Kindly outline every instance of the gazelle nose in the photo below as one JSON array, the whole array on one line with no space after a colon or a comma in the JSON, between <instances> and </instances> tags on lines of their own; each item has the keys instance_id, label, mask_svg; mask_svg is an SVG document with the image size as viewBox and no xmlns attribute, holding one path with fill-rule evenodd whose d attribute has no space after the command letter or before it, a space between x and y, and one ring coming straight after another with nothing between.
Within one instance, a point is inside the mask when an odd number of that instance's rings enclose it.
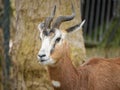
<instances>
[{"instance_id":1,"label":"gazelle nose","mask_svg":"<svg viewBox=\"0 0 120 90\"><path fill-rule=\"evenodd\" d=\"M46 56L45 54L42 54L38 55L40 58L42 58Z\"/></svg>"}]
</instances>

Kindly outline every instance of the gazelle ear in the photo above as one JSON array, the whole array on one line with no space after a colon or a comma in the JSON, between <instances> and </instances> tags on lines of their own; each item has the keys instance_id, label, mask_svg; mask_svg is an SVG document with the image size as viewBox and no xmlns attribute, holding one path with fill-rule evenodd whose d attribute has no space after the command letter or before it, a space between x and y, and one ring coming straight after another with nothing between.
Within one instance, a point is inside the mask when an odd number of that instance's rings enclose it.
<instances>
[{"instance_id":1,"label":"gazelle ear","mask_svg":"<svg viewBox=\"0 0 120 90\"><path fill-rule=\"evenodd\" d=\"M84 20L79 24L75 25L67 29L66 28L66 32L70 33L69 32L77 31L81 29L85 22L85 20Z\"/></svg>"},{"instance_id":2,"label":"gazelle ear","mask_svg":"<svg viewBox=\"0 0 120 90\"><path fill-rule=\"evenodd\" d=\"M43 22L39 24L38 27L38 28L40 32L43 31L44 27L45 27L45 23Z\"/></svg>"}]
</instances>

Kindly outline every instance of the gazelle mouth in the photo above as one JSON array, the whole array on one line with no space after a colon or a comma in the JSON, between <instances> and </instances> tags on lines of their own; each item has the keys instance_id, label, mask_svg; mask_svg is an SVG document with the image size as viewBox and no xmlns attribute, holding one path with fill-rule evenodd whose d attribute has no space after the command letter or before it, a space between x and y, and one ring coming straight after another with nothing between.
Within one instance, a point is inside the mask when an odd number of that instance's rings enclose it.
<instances>
[{"instance_id":1,"label":"gazelle mouth","mask_svg":"<svg viewBox=\"0 0 120 90\"><path fill-rule=\"evenodd\" d=\"M40 62L43 62L48 60L40 60Z\"/></svg>"},{"instance_id":2,"label":"gazelle mouth","mask_svg":"<svg viewBox=\"0 0 120 90\"><path fill-rule=\"evenodd\" d=\"M43 65L48 61L46 60L39 60L39 63Z\"/></svg>"},{"instance_id":3,"label":"gazelle mouth","mask_svg":"<svg viewBox=\"0 0 120 90\"><path fill-rule=\"evenodd\" d=\"M53 59L49 58L45 59L39 59L39 64L44 65L53 65L55 62Z\"/></svg>"}]
</instances>

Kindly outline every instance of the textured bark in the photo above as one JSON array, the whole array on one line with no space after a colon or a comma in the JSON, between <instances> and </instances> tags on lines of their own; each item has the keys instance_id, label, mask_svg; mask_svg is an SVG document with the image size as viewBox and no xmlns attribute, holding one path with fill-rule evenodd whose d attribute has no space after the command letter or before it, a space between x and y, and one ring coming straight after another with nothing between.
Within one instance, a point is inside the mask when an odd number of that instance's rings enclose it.
<instances>
[{"instance_id":1,"label":"textured bark","mask_svg":"<svg viewBox=\"0 0 120 90\"><path fill-rule=\"evenodd\" d=\"M49 81L49 79L46 69L37 62L37 54L40 48L39 33L37 29L37 25L48 16L49 16L52 9L55 4L57 7L56 14L55 18L60 15L67 15L71 14L71 2L68 0L16 0L12 0L11 3L12 4L13 16L11 22L12 23L11 28L12 32L11 36L13 41L13 46L11 54L13 63L13 68L11 69L15 70L14 74L10 77L15 78L13 81L15 84L12 84L19 89L21 88L31 90L50 90L52 89L51 84ZM83 40L82 31L78 31L73 34L70 35L68 39L69 39L70 43L74 43L72 46L73 53L71 55L72 58L74 58L76 64L79 65L78 63L79 61L84 59L85 55L84 41ZM80 15L80 11L79 0L72 0L73 5L74 3L75 8L76 16L74 20L69 22L63 23L61 26L62 29L68 28L68 27L73 25L74 24L78 24L81 20Z\"/></svg>"},{"instance_id":2,"label":"textured bark","mask_svg":"<svg viewBox=\"0 0 120 90\"><path fill-rule=\"evenodd\" d=\"M2 64L3 58L3 33L1 27L0 30L0 62L1 60L0 65L0 74L1 78L0 76L0 82L2 82L2 76L3 78L2 73L3 75L2 71L3 67L2 69L3 63ZM4 88L2 86L4 85L0 84L0 88Z\"/></svg>"}]
</instances>

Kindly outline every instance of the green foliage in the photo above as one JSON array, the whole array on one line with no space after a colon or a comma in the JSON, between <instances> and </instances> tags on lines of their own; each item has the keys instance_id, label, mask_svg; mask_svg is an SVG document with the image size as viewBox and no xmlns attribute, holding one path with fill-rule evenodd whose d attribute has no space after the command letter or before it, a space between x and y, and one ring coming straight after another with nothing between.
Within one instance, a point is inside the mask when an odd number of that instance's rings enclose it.
<instances>
[{"instance_id":1,"label":"green foliage","mask_svg":"<svg viewBox=\"0 0 120 90\"><path fill-rule=\"evenodd\" d=\"M103 47L119 47L120 45L120 22L118 18L116 19L114 19L110 24L109 22L109 27L106 33L103 41L100 46Z\"/></svg>"},{"instance_id":2,"label":"green foliage","mask_svg":"<svg viewBox=\"0 0 120 90\"><path fill-rule=\"evenodd\" d=\"M93 30L95 31L90 34L92 35L89 34L88 36L87 34L85 38L86 46L92 47L96 46L103 47L119 47L120 45L120 22L119 18L115 18L113 19L109 22L108 23L104 23L98 27Z\"/></svg>"}]
</instances>

